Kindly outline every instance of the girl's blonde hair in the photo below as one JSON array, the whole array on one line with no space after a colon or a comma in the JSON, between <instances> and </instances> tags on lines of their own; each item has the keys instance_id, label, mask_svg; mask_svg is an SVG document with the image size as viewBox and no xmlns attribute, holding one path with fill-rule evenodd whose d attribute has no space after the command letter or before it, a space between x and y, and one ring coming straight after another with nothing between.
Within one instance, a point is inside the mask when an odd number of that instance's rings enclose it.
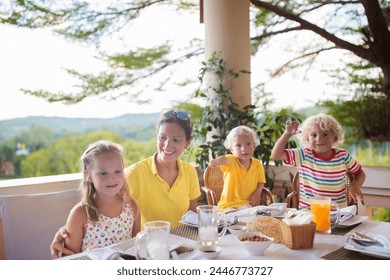
<instances>
[{"instance_id":1,"label":"girl's blonde hair","mask_svg":"<svg viewBox=\"0 0 390 280\"><path fill-rule=\"evenodd\" d=\"M242 125L241 125L232 129L228 134L225 140L224 144L227 149L231 149L233 144L234 138L240 135L251 135L255 144L255 146L259 145L260 142L254 130L249 127Z\"/></svg>"},{"instance_id":2,"label":"girl's blonde hair","mask_svg":"<svg viewBox=\"0 0 390 280\"><path fill-rule=\"evenodd\" d=\"M121 158L122 162L122 166L124 169L123 151L122 146L118 144L105 140L100 140L100 141L90 144L88 148L84 152L80 159L82 168L82 172L88 171L90 174L92 170L96 161L100 155L107 153L112 153L117 155ZM98 217L99 213L94 197L96 190L92 182L91 182L84 177L80 185L82 192L82 203L86 209L88 221L98 221ZM133 210L134 219L138 208L134 200L130 196L129 188L125 179L125 185L119 190L118 195L125 201L129 202Z\"/></svg>"},{"instance_id":3,"label":"girl's blonde hair","mask_svg":"<svg viewBox=\"0 0 390 280\"><path fill-rule=\"evenodd\" d=\"M309 133L308 128L317 123L322 131L328 131L334 135L336 139L333 144L333 147L336 147L344 142L344 131L340 123L332 116L321 113L319 114L308 117L300 126L302 133L297 135L300 142L303 147L309 147L308 138Z\"/></svg>"}]
</instances>

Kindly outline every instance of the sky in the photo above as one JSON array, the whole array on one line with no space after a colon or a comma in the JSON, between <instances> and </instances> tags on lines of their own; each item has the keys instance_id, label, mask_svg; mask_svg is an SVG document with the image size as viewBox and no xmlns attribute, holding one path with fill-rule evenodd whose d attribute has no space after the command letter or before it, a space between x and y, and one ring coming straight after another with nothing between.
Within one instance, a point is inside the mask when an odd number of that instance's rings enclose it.
<instances>
[{"instance_id":1,"label":"sky","mask_svg":"<svg viewBox=\"0 0 390 280\"><path fill-rule=\"evenodd\" d=\"M64 68L76 69L82 72L89 73L104 70L105 65L94 57L98 54L94 47L83 46L67 42L47 29L41 30L29 30L4 25L0 25L0 94L1 98L0 107L0 120L33 116L86 117L110 118L130 113L147 113L158 112L165 107L171 107L180 97L183 102L192 95L192 90L186 89L187 94L183 94L183 90L175 88L164 94L153 92L153 88L147 88L144 92L154 99L152 103L140 105L130 103L126 98L108 102L97 98L90 98L76 105L66 105L59 103L50 103L40 98L26 95L20 89L64 91L70 90L78 82L65 72ZM199 15L195 13L191 15L178 15L176 11L157 9L147 9L129 28L126 32L126 44L134 47L149 47L154 46L156 42L163 42L167 40L173 40L177 43L187 42L194 37L204 38L204 25L199 23ZM275 101L275 107L286 107L299 108L312 105L316 100L327 95L325 88L326 76L319 74L311 75L310 82L305 82L297 75L289 75L267 84L267 90L273 93ZM252 75L251 82L253 87L259 82L267 80L266 68L281 62L283 50L274 48L267 52L262 52L251 60ZM201 64L181 69L182 74L192 78L196 77L201 66ZM123 41L106 41L106 47L120 50L123 46Z\"/></svg>"}]
</instances>

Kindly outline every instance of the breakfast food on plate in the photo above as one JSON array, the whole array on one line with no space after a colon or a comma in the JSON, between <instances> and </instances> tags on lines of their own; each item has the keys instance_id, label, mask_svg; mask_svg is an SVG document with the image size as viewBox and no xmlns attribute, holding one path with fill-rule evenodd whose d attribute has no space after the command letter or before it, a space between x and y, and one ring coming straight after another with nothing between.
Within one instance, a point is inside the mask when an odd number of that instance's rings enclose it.
<instances>
[{"instance_id":1,"label":"breakfast food on plate","mask_svg":"<svg viewBox=\"0 0 390 280\"><path fill-rule=\"evenodd\" d=\"M260 242L269 241L269 239L265 237L258 236L254 236L252 237L246 237L242 239L241 240L241 241L245 241Z\"/></svg>"},{"instance_id":2,"label":"breakfast food on plate","mask_svg":"<svg viewBox=\"0 0 390 280\"><path fill-rule=\"evenodd\" d=\"M280 220L272 217L265 216L261 216L247 223L247 227L248 231L255 232L260 232L270 237L274 238L274 242L277 243L281 243L281 235L279 225L279 223L283 223Z\"/></svg>"}]
</instances>

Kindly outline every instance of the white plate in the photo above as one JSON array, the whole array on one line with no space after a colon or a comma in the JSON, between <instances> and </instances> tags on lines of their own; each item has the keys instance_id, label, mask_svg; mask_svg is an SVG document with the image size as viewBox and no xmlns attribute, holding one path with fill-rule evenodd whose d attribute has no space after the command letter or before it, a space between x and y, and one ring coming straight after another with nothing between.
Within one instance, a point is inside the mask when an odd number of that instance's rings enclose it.
<instances>
[{"instance_id":1,"label":"white plate","mask_svg":"<svg viewBox=\"0 0 390 280\"><path fill-rule=\"evenodd\" d=\"M364 249L353 246L353 244L347 243L344 247L345 249L362 253L363 254L378 257L387 258L385 259L390 259L390 253L379 252L375 251L370 251L368 246L367 249Z\"/></svg>"},{"instance_id":2,"label":"white plate","mask_svg":"<svg viewBox=\"0 0 390 280\"><path fill-rule=\"evenodd\" d=\"M198 224L189 223L181 220L179 222L182 224L187 225L191 227L197 228L199 227ZM227 226L229 226L236 223L234 222L228 221L227 224ZM221 228L224 227L222 226L224 225L221 225L217 227Z\"/></svg>"},{"instance_id":3,"label":"white plate","mask_svg":"<svg viewBox=\"0 0 390 280\"><path fill-rule=\"evenodd\" d=\"M123 254L135 256L135 238L132 238L132 239L113 245L111 248L116 251ZM179 236L170 234L169 239L169 251L175 250L177 248L184 245L186 243L184 239Z\"/></svg>"},{"instance_id":4,"label":"white plate","mask_svg":"<svg viewBox=\"0 0 390 280\"><path fill-rule=\"evenodd\" d=\"M337 227L342 228L349 227L363 222L369 218L367 216L363 216L355 215L349 219L343 222L338 224Z\"/></svg>"},{"instance_id":5,"label":"white plate","mask_svg":"<svg viewBox=\"0 0 390 280\"><path fill-rule=\"evenodd\" d=\"M182 221L178 221L182 224L187 225L193 227L198 228L198 224L189 223L181 220Z\"/></svg>"}]
</instances>

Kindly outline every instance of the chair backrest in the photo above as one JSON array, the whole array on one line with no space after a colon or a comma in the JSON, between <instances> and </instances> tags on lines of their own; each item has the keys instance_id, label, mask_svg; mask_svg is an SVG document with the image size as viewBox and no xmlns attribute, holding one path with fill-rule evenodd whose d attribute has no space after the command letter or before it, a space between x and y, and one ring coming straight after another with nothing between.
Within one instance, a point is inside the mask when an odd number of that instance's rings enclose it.
<instances>
[{"instance_id":1,"label":"chair backrest","mask_svg":"<svg viewBox=\"0 0 390 280\"><path fill-rule=\"evenodd\" d=\"M224 184L223 177L223 172L218 167L210 166L205 169L204 175L204 185L205 185L202 189L206 195L208 205L217 205L220 199ZM268 189L264 187L261 196L260 205L269 205L273 203L273 194Z\"/></svg>"},{"instance_id":2,"label":"chair backrest","mask_svg":"<svg viewBox=\"0 0 390 280\"><path fill-rule=\"evenodd\" d=\"M223 173L219 168L212 166L210 166L205 169L204 176L203 175L204 181L204 185L206 185L202 188L206 195L207 201L209 205L217 205L220 199L223 188L224 183L223 178Z\"/></svg>"},{"instance_id":3,"label":"chair backrest","mask_svg":"<svg viewBox=\"0 0 390 280\"><path fill-rule=\"evenodd\" d=\"M288 194L286 199L287 207L292 208L297 208L298 210L299 205L300 193L300 189L299 172L296 172L296 173L293 178L292 191ZM347 191L347 195L349 192L349 188L351 184L354 180L355 179L353 174L349 172L347 172L345 176L345 186ZM358 205L352 201L348 199L348 206L354 205Z\"/></svg>"},{"instance_id":4,"label":"chair backrest","mask_svg":"<svg viewBox=\"0 0 390 280\"><path fill-rule=\"evenodd\" d=\"M80 191L76 189L66 191L36 194L0 196L0 218L2 222L6 259L41 260L51 259L50 251L49 247L54 236L60 227L64 225L71 209L74 205L80 201Z\"/></svg>"}]
</instances>

